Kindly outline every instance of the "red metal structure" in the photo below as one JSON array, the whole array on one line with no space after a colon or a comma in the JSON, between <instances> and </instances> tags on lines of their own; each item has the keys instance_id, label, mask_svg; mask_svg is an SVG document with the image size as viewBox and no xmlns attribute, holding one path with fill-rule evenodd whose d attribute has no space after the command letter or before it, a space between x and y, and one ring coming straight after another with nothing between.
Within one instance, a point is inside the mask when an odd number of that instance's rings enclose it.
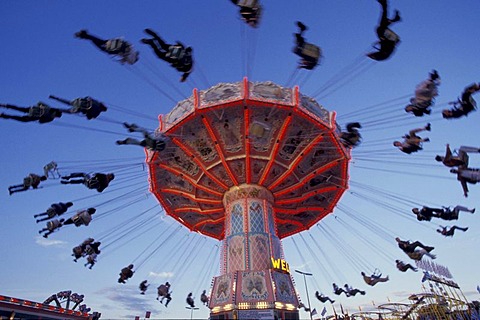
<instances>
[{"instance_id":1,"label":"red metal structure","mask_svg":"<svg viewBox=\"0 0 480 320\"><path fill-rule=\"evenodd\" d=\"M298 87L285 88L271 82L250 82L246 79L236 83L221 83L204 91L194 91L191 97L178 103L170 113L160 117L159 133L165 135L166 147L162 152L146 151L150 175L150 188L168 214L191 230L223 241L221 276L215 277L210 302L211 319L276 317L298 319L298 300L283 252L281 239L308 229L331 212L348 186L348 166L351 152L339 142L340 130L335 121L335 113L328 111L311 98L300 93Z\"/></svg>"}]
</instances>

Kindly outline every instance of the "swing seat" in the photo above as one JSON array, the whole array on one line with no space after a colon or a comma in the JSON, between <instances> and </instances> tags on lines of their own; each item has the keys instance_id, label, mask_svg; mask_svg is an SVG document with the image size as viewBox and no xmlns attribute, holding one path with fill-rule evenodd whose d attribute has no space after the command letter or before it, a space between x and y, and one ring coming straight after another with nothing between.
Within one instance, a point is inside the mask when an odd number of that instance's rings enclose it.
<instances>
[{"instance_id":1,"label":"swing seat","mask_svg":"<svg viewBox=\"0 0 480 320\"><path fill-rule=\"evenodd\" d=\"M91 109L92 105L92 99L88 97L84 98L78 98L73 101L72 104L71 112L76 113L80 111L81 112Z\"/></svg>"},{"instance_id":2,"label":"swing seat","mask_svg":"<svg viewBox=\"0 0 480 320\"><path fill-rule=\"evenodd\" d=\"M394 32L390 29L387 28L384 33L384 38L395 43L401 42L400 41L400 37Z\"/></svg>"},{"instance_id":3,"label":"swing seat","mask_svg":"<svg viewBox=\"0 0 480 320\"><path fill-rule=\"evenodd\" d=\"M259 7L258 5L258 1L256 0L239 0L237 4L238 6L247 8L254 9Z\"/></svg>"},{"instance_id":4,"label":"swing seat","mask_svg":"<svg viewBox=\"0 0 480 320\"><path fill-rule=\"evenodd\" d=\"M105 51L109 53L118 57L118 61L122 64L127 63L131 65L138 61L139 57L139 52L134 50L131 44L121 38L115 38L107 41L105 45Z\"/></svg>"},{"instance_id":5,"label":"swing seat","mask_svg":"<svg viewBox=\"0 0 480 320\"><path fill-rule=\"evenodd\" d=\"M301 49L299 53L300 53L300 55L306 58L310 58L310 59L318 61L321 55L321 51L320 47L310 43L305 43L303 47Z\"/></svg>"},{"instance_id":6,"label":"swing seat","mask_svg":"<svg viewBox=\"0 0 480 320\"><path fill-rule=\"evenodd\" d=\"M93 178L87 179L84 184L90 189L96 189L98 188L100 184L97 178L95 177Z\"/></svg>"},{"instance_id":7,"label":"swing seat","mask_svg":"<svg viewBox=\"0 0 480 320\"><path fill-rule=\"evenodd\" d=\"M173 45L169 47L169 51L166 53L166 57L170 58L170 59L178 61L182 59L185 54L185 50L182 46L178 45Z\"/></svg>"},{"instance_id":8,"label":"swing seat","mask_svg":"<svg viewBox=\"0 0 480 320\"><path fill-rule=\"evenodd\" d=\"M29 116L39 118L46 114L50 107L42 103L39 103L35 106L30 108L29 111Z\"/></svg>"},{"instance_id":9,"label":"swing seat","mask_svg":"<svg viewBox=\"0 0 480 320\"><path fill-rule=\"evenodd\" d=\"M139 52L134 50L132 46L130 45L129 44L124 53L120 54L121 60L120 58L120 63L124 64L125 63L132 65L138 61L139 59Z\"/></svg>"},{"instance_id":10,"label":"swing seat","mask_svg":"<svg viewBox=\"0 0 480 320\"><path fill-rule=\"evenodd\" d=\"M108 40L105 44L105 50L110 53L114 53L114 54L124 50L129 45L121 38L115 38Z\"/></svg>"}]
</instances>

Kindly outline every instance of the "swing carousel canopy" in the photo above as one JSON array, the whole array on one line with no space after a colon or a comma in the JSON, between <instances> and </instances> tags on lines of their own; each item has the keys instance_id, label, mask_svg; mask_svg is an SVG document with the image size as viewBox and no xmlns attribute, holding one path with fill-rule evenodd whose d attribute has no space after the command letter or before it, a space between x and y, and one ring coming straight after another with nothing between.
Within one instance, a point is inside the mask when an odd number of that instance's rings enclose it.
<instances>
[{"instance_id":1,"label":"swing carousel canopy","mask_svg":"<svg viewBox=\"0 0 480 320\"><path fill-rule=\"evenodd\" d=\"M278 237L283 238L308 229L331 212L348 185L348 165L351 153L339 142L340 129L335 121L335 113L328 111L313 99L300 93L298 87L285 88L271 82L250 82L245 79L236 83L221 83L203 91L194 90L192 96L178 103L170 113L160 117L160 126L158 131L166 137L166 149L160 152L146 150L146 161L149 168L150 189L169 215L193 231L221 240L225 236L224 223L225 218L224 193L243 184L262 186L271 192Z\"/></svg>"}]
</instances>

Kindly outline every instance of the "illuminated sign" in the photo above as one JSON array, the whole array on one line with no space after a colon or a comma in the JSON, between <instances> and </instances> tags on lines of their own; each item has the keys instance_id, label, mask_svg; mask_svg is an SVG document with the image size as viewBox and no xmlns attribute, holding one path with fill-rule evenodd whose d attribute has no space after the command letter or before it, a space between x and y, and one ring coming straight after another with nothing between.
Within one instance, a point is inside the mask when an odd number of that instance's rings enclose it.
<instances>
[{"instance_id":1,"label":"illuminated sign","mask_svg":"<svg viewBox=\"0 0 480 320\"><path fill-rule=\"evenodd\" d=\"M274 259L272 256L271 259L273 269L281 271L288 273L290 273L290 271L288 263L284 260L279 258L280 259Z\"/></svg>"}]
</instances>

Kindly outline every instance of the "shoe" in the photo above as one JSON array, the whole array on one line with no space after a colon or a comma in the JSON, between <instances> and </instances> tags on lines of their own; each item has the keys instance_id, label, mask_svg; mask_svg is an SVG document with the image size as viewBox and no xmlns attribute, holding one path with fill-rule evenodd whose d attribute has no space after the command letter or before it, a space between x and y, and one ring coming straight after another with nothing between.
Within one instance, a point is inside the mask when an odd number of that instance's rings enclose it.
<instances>
[{"instance_id":1,"label":"shoe","mask_svg":"<svg viewBox=\"0 0 480 320\"><path fill-rule=\"evenodd\" d=\"M428 115L431 114L431 109L426 109L425 108L424 113Z\"/></svg>"},{"instance_id":2,"label":"shoe","mask_svg":"<svg viewBox=\"0 0 480 320\"><path fill-rule=\"evenodd\" d=\"M122 145L126 144L126 141L127 139L123 140L120 140L116 141L117 146L118 145Z\"/></svg>"},{"instance_id":3,"label":"shoe","mask_svg":"<svg viewBox=\"0 0 480 320\"><path fill-rule=\"evenodd\" d=\"M139 128L138 127L136 124L130 124L126 122L123 123L123 124L125 128L127 128L129 132L136 132L134 131Z\"/></svg>"},{"instance_id":4,"label":"shoe","mask_svg":"<svg viewBox=\"0 0 480 320\"><path fill-rule=\"evenodd\" d=\"M139 126L135 124L131 124L130 126L129 124L128 131L130 132L134 132L139 129Z\"/></svg>"},{"instance_id":5,"label":"shoe","mask_svg":"<svg viewBox=\"0 0 480 320\"><path fill-rule=\"evenodd\" d=\"M157 37L157 34L151 29L147 28L143 30L145 31L144 32L154 37Z\"/></svg>"},{"instance_id":6,"label":"shoe","mask_svg":"<svg viewBox=\"0 0 480 320\"><path fill-rule=\"evenodd\" d=\"M425 125L425 130L430 131L431 131L431 124L429 123L427 123L426 127Z\"/></svg>"},{"instance_id":7,"label":"shoe","mask_svg":"<svg viewBox=\"0 0 480 320\"><path fill-rule=\"evenodd\" d=\"M300 28L301 32L302 32L308 29L307 26L305 26L302 22L298 21L296 23L299 28Z\"/></svg>"},{"instance_id":8,"label":"shoe","mask_svg":"<svg viewBox=\"0 0 480 320\"><path fill-rule=\"evenodd\" d=\"M299 43L303 42L303 36L301 34L297 33L294 34L294 35L296 39L296 42ZM298 47L294 50L297 50L301 51L301 49L297 46ZM298 51L294 51L296 52Z\"/></svg>"},{"instance_id":9,"label":"shoe","mask_svg":"<svg viewBox=\"0 0 480 320\"><path fill-rule=\"evenodd\" d=\"M425 138L424 141L425 142L429 142L431 140L429 138Z\"/></svg>"},{"instance_id":10,"label":"shoe","mask_svg":"<svg viewBox=\"0 0 480 320\"><path fill-rule=\"evenodd\" d=\"M475 208L473 208L470 212L473 214L475 212Z\"/></svg>"},{"instance_id":11,"label":"shoe","mask_svg":"<svg viewBox=\"0 0 480 320\"><path fill-rule=\"evenodd\" d=\"M429 275L428 272L424 272L424 274L422 278L421 282L424 282L429 279Z\"/></svg>"},{"instance_id":12,"label":"shoe","mask_svg":"<svg viewBox=\"0 0 480 320\"><path fill-rule=\"evenodd\" d=\"M87 30L80 30L80 31L75 33L74 36L78 38L82 39L86 38L87 34Z\"/></svg>"},{"instance_id":13,"label":"shoe","mask_svg":"<svg viewBox=\"0 0 480 320\"><path fill-rule=\"evenodd\" d=\"M412 112L416 109L413 108L415 108L414 106L410 104L411 105L408 105L403 109L407 112Z\"/></svg>"},{"instance_id":14,"label":"shoe","mask_svg":"<svg viewBox=\"0 0 480 320\"><path fill-rule=\"evenodd\" d=\"M399 11L397 10L395 10L395 15L392 21L393 22L397 22L401 21L401 17Z\"/></svg>"},{"instance_id":15,"label":"shoe","mask_svg":"<svg viewBox=\"0 0 480 320\"><path fill-rule=\"evenodd\" d=\"M430 251L434 250L434 247L429 246L425 246L425 248L424 249L428 252L432 252Z\"/></svg>"},{"instance_id":16,"label":"shoe","mask_svg":"<svg viewBox=\"0 0 480 320\"><path fill-rule=\"evenodd\" d=\"M62 181L64 180L60 181L61 184L68 184L68 181Z\"/></svg>"}]
</instances>

